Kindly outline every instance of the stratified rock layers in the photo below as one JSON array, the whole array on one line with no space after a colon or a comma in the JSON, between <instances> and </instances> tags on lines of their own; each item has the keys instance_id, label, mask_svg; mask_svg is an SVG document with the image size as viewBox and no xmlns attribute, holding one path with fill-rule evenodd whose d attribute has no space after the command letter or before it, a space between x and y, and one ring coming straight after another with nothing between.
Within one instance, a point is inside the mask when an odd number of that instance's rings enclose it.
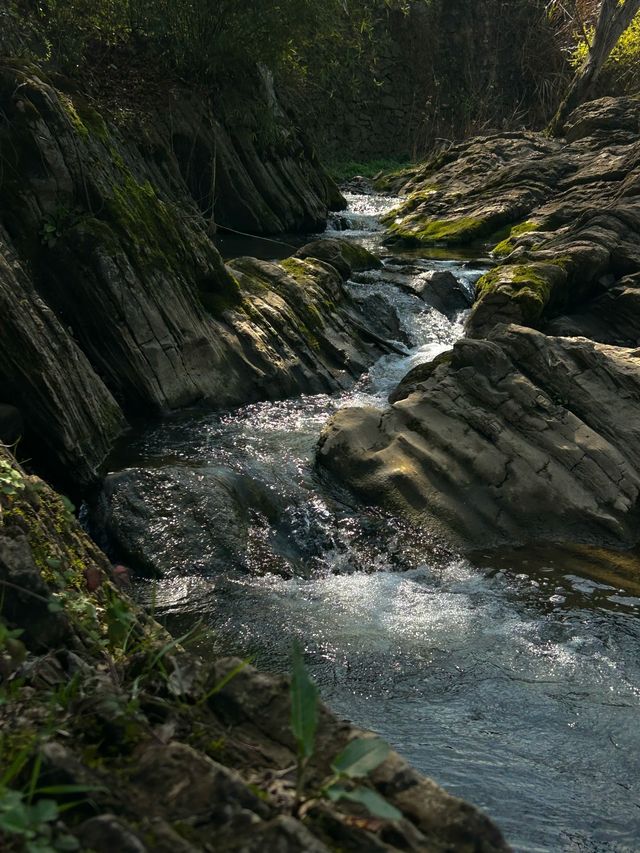
<instances>
[{"instance_id":1,"label":"stratified rock layers","mask_svg":"<svg viewBox=\"0 0 640 853\"><path fill-rule=\"evenodd\" d=\"M219 151L212 136L221 141L224 130L185 97L172 105L172 123L153 113L125 128L99 114L69 81L8 62L0 72L0 195L0 403L17 408L25 426L25 451L60 481L83 485L95 479L97 469L130 416L149 416L200 403L222 408L259 399L336 389L362 370L377 346L362 333L358 312L342 286L351 266L347 260L339 268L309 257L280 264L243 260L226 268L210 237L212 220L197 195L193 170L211 148L220 154L220 188L252 205L253 216L227 211L222 219L260 231L319 226L336 196L335 188L289 127L279 160L249 158L246 139L234 154L229 138ZM234 155L238 160L236 189L227 184ZM194 156L186 163L183 148L191 132Z\"/></svg>"},{"instance_id":2,"label":"stratified rock layers","mask_svg":"<svg viewBox=\"0 0 640 853\"><path fill-rule=\"evenodd\" d=\"M364 497L388 504L458 545L478 545L530 539L572 539L629 544L638 538L638 495L640 487L640 351L598 344L579 338L553 338L523 327L502 325L485 341L462 339L452 352L423 382L417 381L388 410L346 409L336 415L322 436L318 460Z\"/></svg>"}]
</instances>

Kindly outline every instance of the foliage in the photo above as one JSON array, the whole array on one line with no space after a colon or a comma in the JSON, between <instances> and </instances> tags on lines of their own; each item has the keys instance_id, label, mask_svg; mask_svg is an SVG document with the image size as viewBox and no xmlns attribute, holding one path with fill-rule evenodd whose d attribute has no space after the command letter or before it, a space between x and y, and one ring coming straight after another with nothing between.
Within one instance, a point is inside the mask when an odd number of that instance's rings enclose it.
<instances>
[{"instance_id":1,"label":"foliage","mask_svg":"<svg viewBox=\"0 0 640 853\"><path fill-rule=\"evenodd\" d=\"M355 780L364 779L388 757L390 749L386 742L378 737L353 739L331 762L332 775L321 785L317 795L333 801L344 799L361 804L374 816L386 820L397 820L402 817L401 813L372 788L354 783ZM301 802L304 786L304 772L315 753L318 716L318 690L305 667L300 645L296 641L293 648L291 689L291 728L296 741L298 761L297 765L296 788L297 802Z\"/></svg>"},{"instance_id":2,"label":"foliage","mask_svg":"<svg viewBox=\"0 0 640 853\"><path fill-rule=\"evenodd\" d=\"M37 0L32 5L45 37L44 57L71 69L77 67L90 52L94 58L96 49L127 45L137 51L141 48L150 50L165 66L192 82L215 86L231 78L236 88L245 76L251 78L256 64L262 63L273 70L285 66L304 75L311 61L334 75L344 66L347 53L362 57L372 42L376 24L391 9L407 11L408 0L328 0L322 3L311 0L127 0ZM28 0L13 0L13 7L18 15L18 5L29 4Z\"/></svg>"},{"instance_id":3,"label":"foliage","mask_svg":"<svg viewBox=\"0 0 640 853\"><path fill-rule=\"evenodd\" d=\"M77 839L63 832L57 833L55 824L60 815L59 808L56 802L50 799L39 799L34 804L30 803L24 792L9 788L0 788L0 841L3 837L8 845L16 837L21 840L27 853L53 853L57 851L73 851L81 849Z\"/></svg>"},{"instance_id":4,"label":"foliage","mask_svg":"<svg viewBox=\"0 0 640 853\"><path fill-rule=\"evenodd\" d=\"M604 85L609 90L634 94L640 91L640 14L638 14L616 44L605 66L604 73ZM593 39L594 27L590 26L578 35L578 40L571 54L571 63L576 68L581 67L587 58L589 51L589 46Z\"/></svg>"},{"instance_id":5,"label":"foliage","mask_svg":"<svg viewBox=\"0 0 640 853\"><path fill-rule=\"evenodd\" d=\"M295 738L297 747L297 795L299 800L303 789L304 779L304 771L309 760L313 755L315 747L315 739L317 727L317 712L318 694L317 689L307 672L304 662L300 645L295 642L293 650L291 690L291 728Z\"/></svg>"},{"instance_id":6,"label":"foliage","mask_svg":"<svg viewBox=\"0 0 640 853\"><path fill-rule=\"evenodd\" d=\"M40 786L41 761L39 757L31 762L33 742L29 742L15 754L0 777L0 846L2 850L24 850L28 853L56 853L60 851L75 851L81 849L78 840L66 832L63 825L58 823L63 812L77 805L77 801L61 805L50 797L64 797L68 795L85 795L92 791L103 790L92 786L70 785ZM31 769L27 778L23 773L30 763ZM21 788L17 783L22 777L25 781Z\"/></svg>"},{"instance_id":7,"label":"foliage","mask_svg":"<svg viewBox=\"0 0 640 853\"><path fill-rule=\"evenodd\" d=\"M410 164L406 161L393 158L379 158L368 161L338 160L326 164L331 177L339 184L344 182L356 176L363 176L367 178L373 178L382 173L395 172L407 168Z\"/></svg>"}]
</instances>

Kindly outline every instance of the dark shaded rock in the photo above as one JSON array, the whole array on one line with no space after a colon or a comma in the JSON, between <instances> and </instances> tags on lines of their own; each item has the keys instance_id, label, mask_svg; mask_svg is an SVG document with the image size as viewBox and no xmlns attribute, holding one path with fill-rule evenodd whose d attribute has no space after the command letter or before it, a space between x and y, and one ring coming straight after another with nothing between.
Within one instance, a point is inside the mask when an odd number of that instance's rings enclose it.
<instances>
[{"instance_id":1,"label":"dark shaded rock","mask_svg":"<svg viewBox=\"0 0 640 853\"><path fill-rule=\"evenodd\" d=\"M148 848L139 836L125 821L112 814L105 814L91 818L83 823L75 830L75 834L84 849L89 849L98 853L113 853L116 849L120 853L147 853Z\"/></svg>"},{"instance_id":2,"label":"dark shaded rock","mask_svg":"<svg viewBox=\"0 0 640 853\"><path fill-rule=\"evenodd\" d=\"M22 436L24 429L24 422L20 410L13 406L0 403L0 442L9 445L13 444Z\"/></svg>"},{"instance_id":3,"label":"dark shaded rock","mask_svg":"<svg viewBox=\"0 0 640 853\"><path fill-rule=\"evenodd\" d=\"M0 72L0 154L7 166L0 176L3 205L0 214L0 398L22 411L30 455L57 476L83 485L92 482L113 441L125 427L125 414L161 414L200 402L222 408L272 396L339 388L367 361L376 345L364 341L344 317L334 319L338 292L322 315L330 330L323 338L295 313L299 303L310 317L315 298L330 302L322 287L309 286L301 301L292 284L283 293L283 268L273 265L256 278L226 268L211 239L210 200L200 192L208 179L204 165L217 161L216 194L228 205L219 222L264 231L320 226L329 203L339 203L335 188L274 101L278 126L284 135L275 148L261 152L248 134L225 131L202 102L181 92L169 95L170 105L132 121L126 132L105 111L104 116L69 82L7 61ZM304 278L325 277L326 270L309 264Z\"/></svg>"},{"instance_id":4,"label":"dark shaded rock","mask_svg":"<svg viewBox=\"0 0 640 853\"><path fill-rule=\"evenodd\" d=\"M397 341L407 344L409 343L408 337L401 326L397 311L381 294L362 294L354 291L353 298L366 326L371 329L382 338L393 341Z\"/></svg>"},{"instance_id":5,"label":"dark shaded rock","mask_svg":"<svg viewBox=\"0 0 640 853\"><path fill-rule=\"evenodd\" d=\"M238 846L234 845L232 849L238 853L262 853L267 850L271 853L316 853L330 853L330 849L316 837L299 821L289 816L282 815L254 830L250 838L244 839Z\"/></svg>"},{"instance_id":6,"label":"dark shaded rock","mask_svg":"<svg viewBox=\"0 0 640 853\"><path fill-rule=\"evenodd\" d=\"M640 273L624 278L614 285L609 287L602 295L587 303L577 312L555 318L547 323L544 330L547 334L566 336L582 336L598 342L621 346L634 347L640 346Z\"/></svg>"},{"instance_id":7,"label":"dark shaded rock","mask_svg":"<svg viewBox=\"0 0 640 853\"><path fill-rule=\"evenodd\" d=\"M81 484L96 479L98 467L105 457L112 442L123 430L125 421L122 411L83 353L48 306L40 298L15 252L9 246L7 235L0 224L0 315L2 319L2 332L0 336L0 389L5 400L10 400L21 411L26 427L26 437L32 449L35 445L50 467ZM14 415L11 429L15 430L17 423Z\"/></svg>"},{"instance_id":8,"label":"dark shaded rock","mask_svg":"<svg viewBox=\"0 0 640 853\"><path fill-rule=\"evenodd\" d=\"M94 521L120 560L132 566L157 575L223 571L233 567L249 570L254 564L248 549L253 526L266 527L266 520L275 521L279 510L273 495L257 481L226 468L202 468L164 467L160 469L130 469L106 478L100 508L94 515ZM265 569L278 570L275 555L265 562ZM281 558L281 570L286 565Z\"/></svg>"},{"instance_id":9,"label":"dark shaded rock","mask_svg":"<svg viewBox=\"0 0 640 853\"><path fill-rule=\"evenodd\" d=\"M472 300L469 294L455 276L451 272L434 270L420 275L417 281L416 293L430 306L441 312L450 319L454 318L456 314L470 307Z\"/></svg>"},{"instance_id":10,"label":"dark shaded rock","mask_svg":"<svg viewBox=\"0 0 640 853\"><path fill-rule=\"evenodd\" d=\"M216 762L183 743L171 743L166 745L160 744L146 747L138 758L132 779L148 801L150 813L171 821L197 816L200 821L211 821L222 824L228 822L234 812L249 811L262 818L270 816L272 810L248 788L238 773Z\"/></svg>"},{"instance_id":11,"label":"dark shaded rock","mask_svg":"<svg viewBox=\"0 0 640 853\"><path fill-rule=\"evenodd\" d=\"M550 337L519 326L499 326L487 341L463 340L456 344L450 358L436 367L388 409L346 409L336 415L321 437L317 460L341 480L373 503L382 503L417 520L427 528L464 548L469 545L533 540L568 540L628 545L638 541L640 477L640 357L638 351L569 338Z\"/></svg>"}]
</instances>

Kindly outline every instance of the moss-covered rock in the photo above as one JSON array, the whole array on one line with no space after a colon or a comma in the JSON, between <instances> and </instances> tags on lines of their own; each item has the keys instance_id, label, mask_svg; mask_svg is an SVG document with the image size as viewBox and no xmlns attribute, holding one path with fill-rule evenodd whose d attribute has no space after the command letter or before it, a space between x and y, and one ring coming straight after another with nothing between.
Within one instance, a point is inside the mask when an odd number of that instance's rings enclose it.
<instances>
[{"instance_id":1,"label":"moss-covered rock","mask_svg":"<svg viewBox=\"0 0 640 853\"><path fill-rule=\"evenodd\" d=\"M625 98L600 100L576 112L574 125L582 130L566 143L533 133L505 133L471 139L447 150L443 155L415 169L403 190L406 197L400 206L385 217L390 239L422 245L440 242L453 245L482 240L496 258L508 262L482 278L477 289L477 305L469 324L474 334L484 334L497 322L538 323L541 318L575 305L594 294L601 276L629 274L639 268L640 254L637 250L640 221L632 199L637 195L635 174L640 160L631 128L637 126L637 104ZM601 131L611 128L611 138Z\"/></svg>"}]
</instances>

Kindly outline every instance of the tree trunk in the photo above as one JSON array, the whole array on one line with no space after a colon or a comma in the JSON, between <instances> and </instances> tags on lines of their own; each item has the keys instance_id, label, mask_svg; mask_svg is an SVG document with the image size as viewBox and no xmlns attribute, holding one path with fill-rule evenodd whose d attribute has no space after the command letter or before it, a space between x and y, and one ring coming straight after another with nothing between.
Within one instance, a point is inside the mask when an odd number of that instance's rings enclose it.
<instances>
[{"instance_id":1,"label":"tree trunk","mask_svg":"<svg viewBox=\"0 0 640 853\"><path fill-rule=\"evenodd\" d=\"M550 134L558 136L562 134L569 114L585 100L591 86L597 79L602 69L618 41L640 9L640 0L626 0L621 6L618 0L603 0L595 30L594 38L585 63L576 73L560 106L549 127Z\"/></svg>"}]
</instances>

